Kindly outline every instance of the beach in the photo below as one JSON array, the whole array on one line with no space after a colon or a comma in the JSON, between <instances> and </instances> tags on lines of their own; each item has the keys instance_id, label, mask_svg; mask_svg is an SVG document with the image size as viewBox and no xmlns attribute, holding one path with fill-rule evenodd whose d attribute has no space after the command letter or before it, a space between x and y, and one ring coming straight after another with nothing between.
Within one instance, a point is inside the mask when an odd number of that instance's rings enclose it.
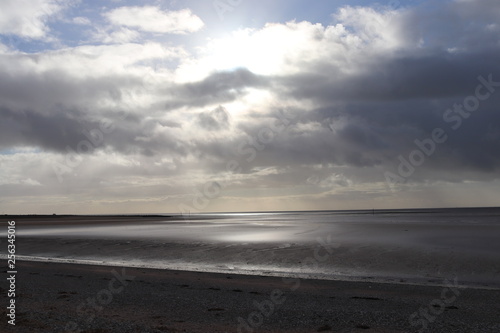
<instances>
[{"instance_id":1,"label":"beach","mask_svg":"<svg viewBox=\"0 0 500 333\"><path fill-rule=\"evenodd\" d=\"M16 327L7 324L6 306L2 307L4 319L0 327L21 332L429 332L498 332L500 328L500 261L498 209L476 211L464 210L401 212L338 212L209 214L186 217L161 215L137 216L9 216L7 220L16 220ZM3 286L1 292L5 305L10 301ZM6 246L0 250L0 256L6 260Z\"/></svg>"},{"instance_id":2,"label":"beach","mask_svg":"<svg viewBox=\"0 0 500 333\"><path fill-rule=\"evenodd\" d=\"M0 324L1 330L7 332L171 332L420 332L472 332L498 332L500 328L499 307L500 291L459 287L454 290L453 281L449 287L423 286L400 284L299 279L287 280L276 277L193 272L153 269L31 262L18 262L17 327L8 327L5 319ZM2 317L5 318L5 307L2 307Z\"/></svg>"},{"instance_id":3,"label":"beach","mask_svg":"<svg viewBox=\"0 0 500 333\"><path fill-rule=\"evenodd\" d=\"M42 260L195 271L339 280L375 280L379 282L399 282L438 285L444 280L458 278L461 284L478 287L500 287L500 209L469 210L434 210L377 212L374 216L371 212L309 212L222 214L203 214L186 217L174 216L34 216L13 217L17 220L16 242L18 249L17 256L26 260ZM1 237L6 237L6 227L0 230ZM6 248L0 248L0 256L6 254Z\"/></svg>"},{"instance_id":4,"label":"beach","mask_svg":"<svg viewBox=\"0 0 500 333\"><path fill-rule=\"evenodd\" d=\"M142 333L179 332L292 333L313 332L500 333L500 0L340 0L336 1L150 0L0 0L0 281L0 333Z\"/></svg>"}]
</instances>

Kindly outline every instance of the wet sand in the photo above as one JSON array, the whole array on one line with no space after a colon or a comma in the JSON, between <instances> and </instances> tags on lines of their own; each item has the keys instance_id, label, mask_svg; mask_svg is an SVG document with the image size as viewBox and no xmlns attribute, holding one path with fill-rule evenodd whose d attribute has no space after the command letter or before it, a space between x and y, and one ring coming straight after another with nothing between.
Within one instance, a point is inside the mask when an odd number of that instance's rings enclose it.
<instances>
[{"instance_id":1,"label":"wet sand","mask_svg":"<svg viewBox=\"0 0 500 333\"><path fill-rule=\"evenodd\" d=\"M18 265L17 284L18 294L16 298L17 320L15 328L7 327L5 309L2 304L0 331L5 332L123 332L418 332L425 328L422 332L488 332L495 333L500 331L500 291L456 287L453 282L447 287L420 286L383 283L316 280L286 280L276 277L270 277L133 268L33 262L20 261ZM8 300L3 286L0 298L4 304Z\"/></svg>"},{"instance_id":2,"label":"wet sand","mask_svg":"<svg viewBox=\"0 0 500 333\"><path fill-rule=\"evenodd\" d=\"M17 221L17 257L34 257L38 259L79 262L198 271L339 280L375 280L381 282L412 283L438 285L444 280L458 278L461 284L477 287L500 288L500 224L496 215L488 213L487 217L463 217L460 213L423 219L418 215L393 214L367 215L305 215L281 214L271 215L253 214L237 216L197 217L189 219L167 216L39 216L10 217ZM6 247L0 249L0 257L5 259Z\"/></svg>"}]
</instances>

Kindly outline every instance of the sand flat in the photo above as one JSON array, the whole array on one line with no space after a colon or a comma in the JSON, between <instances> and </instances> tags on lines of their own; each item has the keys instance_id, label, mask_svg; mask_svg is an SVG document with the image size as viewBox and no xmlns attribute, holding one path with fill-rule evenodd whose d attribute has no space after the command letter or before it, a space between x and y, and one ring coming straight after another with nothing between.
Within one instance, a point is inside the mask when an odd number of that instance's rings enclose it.
<instances>
[{"instance_id":1,"label":"sand flat","mask_svg":"<svg viewBox=\"0 0 500 333\"><path fill-rule=\"evenodd\" d=\"M169 216L73 216L17 217L17 233L18 255L62 260L93 261L116 265L262 275L271 275L340 280L357 280L370 279L382 282L437 284L446 279L458 278L462 284L477 287L500 288L500 226L496 209L482 216L453 213L439 214L330 214L326 213L288 214L207 215L189 219ZM4 258L6 249L1 248L0 257ZM321 260L315 260L316 255L321 256Z\"/></svg>"}]
</instances>

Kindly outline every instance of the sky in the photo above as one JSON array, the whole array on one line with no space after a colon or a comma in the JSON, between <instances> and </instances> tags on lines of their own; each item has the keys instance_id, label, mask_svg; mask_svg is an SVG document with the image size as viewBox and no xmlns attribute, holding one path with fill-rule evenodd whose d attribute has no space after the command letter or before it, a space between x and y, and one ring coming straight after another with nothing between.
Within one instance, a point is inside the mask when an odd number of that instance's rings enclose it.
<instances>
[{"instance_id":1,"label":"sky","mask_svg":"<svg viewBox=\"0 0 500 333\"><path fill-rule=\"evenodd\" d=\"M1 0L0 5L0 214L111 214L354 209L500 206L500 2L496 0L387 1L220 0L150 1L118 0Z\"/></svg>"}]
</instances>

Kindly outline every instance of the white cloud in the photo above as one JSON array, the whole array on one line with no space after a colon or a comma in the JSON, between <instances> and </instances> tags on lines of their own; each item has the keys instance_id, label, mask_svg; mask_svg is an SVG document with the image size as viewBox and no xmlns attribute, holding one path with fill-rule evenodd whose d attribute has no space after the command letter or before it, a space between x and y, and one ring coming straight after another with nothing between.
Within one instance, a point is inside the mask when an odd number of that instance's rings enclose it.
<instances>
[{"instance_id":1,"label":"white cloud","mask_svg":"<svg viewBox=\"0 0 500 333\"><path fill-rule=\"evenodd\" d=\"M129 43L117 45L87 45L51 51L34 55L18 55L15 59L11 58L0 58L0 64L4 62L10 62L20 66L12 70L18 73L29 73L33 75L52 71L56 71L67 74L74 77L86 77L90 76L105 77L108 75L129 73L134 75L134 69L139 69L141 76L143 73L141 68L136 65L140 62L147 61L153 59L174 59L183 56L185 51L179 47L165 47L158 43L149 42L144 44L134 43Z\"/></svg>"},{"instance_id":2,"label":"white cloud","mask_svg":"<svg viewBox=\"0 0 500 333\"><path fill-rule=\"evenodd\" d=\"M61 1L51 0L2 0L0 3L0 34L12 34L27 38L40 39L46 38L49 31L47 24L47 20L52 16L58 13L63 7Z\"/></svg>"},{"instance_id":3,"label":"white cloud","mask_svg":"<svg viewBox=\"0 0 500 333\"><path fill-rule=\"evenodd\" d=\"M1 43L0 44L0 54L5 53L9 51L9 48L5 45Z\"/></svg>"},{"instance_id":4,"label":"white cloud","mask_svg":"<svg viewBox=\"0 0 500 333\"><path fill-rule=\"evenodd\" d=\"M404 25L407 13L405 10L391 10L377 11L371 8L346 6L340 9L334 16L337 22L327 26L317 23L292 21L284 23L268 23L261 29L244 29L233 32L229 37L210 40L206 47L202 48L197 58L188 60L178 69L179 81L199 80L214 70L228 70L242 67L260 75L288 75L313 71L318 64L325 64L341 73L353 74L369 68L373 58L389 56L401 50L410 51L419 48L420 38L407 31Z\"/></svg>"},{"instance_id":5,"label":"white cloud","mask_svg":"<svg viewBox=\"0 0 500 333\"><path fill-rule=\"evenodd\" d=\"M166 84L171 76L167 70L155 73L156 63L173 61L185 55L185 51L179 47L165 47L161 44L149 42L144 44L132 43L113 45L87 45L33 54L0 54L0 77L5 78L4 83L0 82L0 96L2 106L18 110L24 109L35 110L43 114L50 114L61 112L59 106L82 108L91 113L117 107L122 110L143 110L157 100L158 90L155 86L161 83Z\"/></svg>"},{"instance_id":6,"label":"white cloud","mask_svg":"<svg viewBox=\"0 0 500 333\"><path fill-rule=\"evenodd\" d=\"M72 20L73 23L80 25L91 25L91 21L86 17L74 17Z\"/></svg>"},{"instance_id":7,"label":"white cloud","mask_svg":"<svg viewBox=\"0 0 500 333\"><path fill-rule=\"evenodd\" d=\"M152 6L146 6L142 7L122 7L109 11L106 15L113 25L125 26L135 28L145 32L162 33L182 34L194 32L200 30L204 24L202 20L188 9L184 9L179 11L162 11L160 8Z\"/></svg>"},{"instance_id":8,"label":"white cloud","mask_svg":"<svg viewBox=\"0 0 500 333\"><path fill-rule=\"evenodd\" d=\"M129 29L125 27L120 27L111 31L106 31L100 30L94 34L94 39L103 43L108 44L120 44L127 43L139 40L140 34L138 31Z\"/></svg>"},{"instance_id":9,"label":"white cloud","mask_svg":"<svg viewBox=\"0 0 500 333\"><path fill-rule=\"evenodd\" d=\"M185 61L178 71L180 81L198 80L208 75L212 70L229 70L237 68L246 68L257 74L270 75L288 74L303 70L299 68L300 62L305 62L319 56L318 44L323 43L323 37L326 29L320 24L314 24L307 22L289 22L284 24L268 24L263 28L259 30L246 29L233 32L230 37L211 40L206 47L200 48L201 52L197 58ZM328 27L334 31L336 27ZM316 52L309 52L314 48ZM338 35L342 34L341 30Z\"/></svg>"},{"instance_id":10,"label":"white cloud","mask_svg":"<svg viewBox=\"0 0 500 333\"><path fill-rule=\"evenodd\" d=\"M340 9L333 17L343 25L349 28L351 34L357 37L362 44L369 45L378 49L384 50L390 50L414 44L414 40L408 38L405 34L405 22L404 11L396 10L376 11L375 9L367 7L352 7L348 6Z\"/></svg>"}]
</instances>

